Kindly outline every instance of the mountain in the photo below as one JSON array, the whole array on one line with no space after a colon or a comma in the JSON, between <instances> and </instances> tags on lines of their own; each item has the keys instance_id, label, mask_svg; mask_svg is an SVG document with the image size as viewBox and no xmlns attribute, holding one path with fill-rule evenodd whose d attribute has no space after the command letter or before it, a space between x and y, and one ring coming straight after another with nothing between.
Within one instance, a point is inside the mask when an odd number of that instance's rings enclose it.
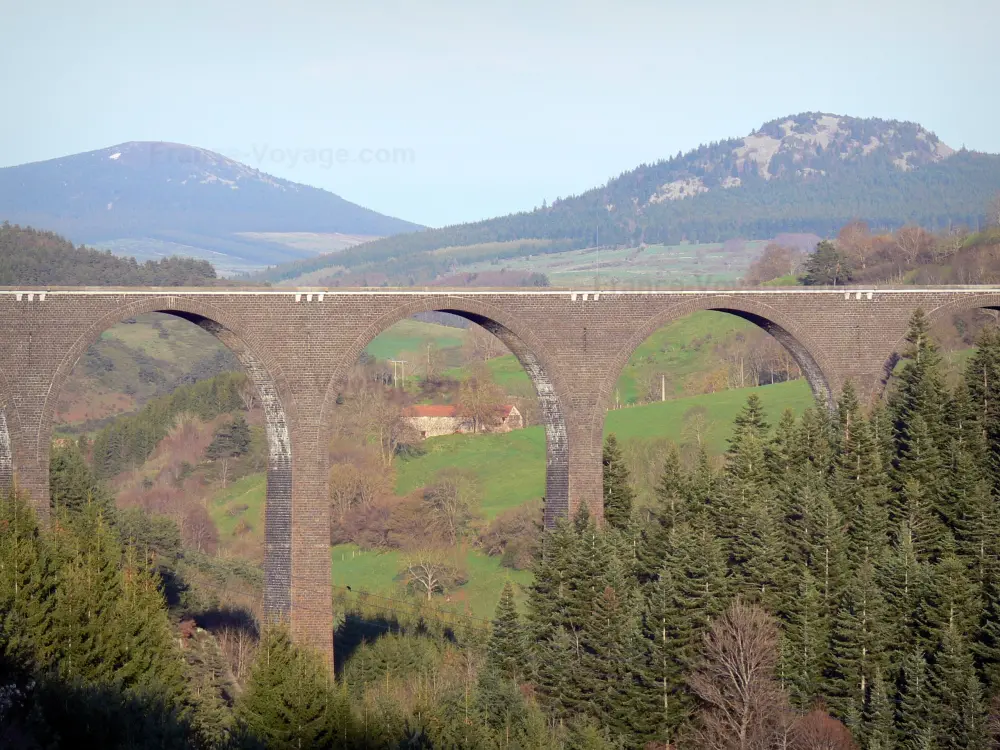
<instances>
[{"instance_id":1,"label":"mountain","mask_svg":"<svg viewBox=\"0 0 1000 750\"><path fill-rule=\"evenodd\" d=\"M321 256L267 272L265 278L280 280L308 275L315 280L336 278L334 273L357 276L394 258L394 270L420 282L484 257L498 261L594 246L598 236L601 245L636 247L683 242L718 242L733 238L767 239L781 233L810 233L828 237L852 219L865 219L874 229L891 229L913 222L934 229L959 223L974 226L982 219L990 196L1000 189L1000 156L951 148L918 124L893 120L865 119L822 113L805 113L769 121L746 137L713 143L653 164L645 164L608 181L605 185L530 211L478 222L385 238L329 256Z\"/></svg>"},{"instance_id":2,"label":"mountain","mask_svg":"<svg viewBox=\"0 0 1000 750\"><path fill-rule=\"evenodd\" d=\"M316 250L301 240L303 232L318 247L339 248L366 239L417 230L422 227L359 206L327 191L277 178L210 151L178 144L157 142L130 142L104 149L51 160L0 169L0 219L59 232L75 242L85 242L144 259L178 254L210 259L222 270L247 270L316 255Z\"/></svg>"}]
</instances>

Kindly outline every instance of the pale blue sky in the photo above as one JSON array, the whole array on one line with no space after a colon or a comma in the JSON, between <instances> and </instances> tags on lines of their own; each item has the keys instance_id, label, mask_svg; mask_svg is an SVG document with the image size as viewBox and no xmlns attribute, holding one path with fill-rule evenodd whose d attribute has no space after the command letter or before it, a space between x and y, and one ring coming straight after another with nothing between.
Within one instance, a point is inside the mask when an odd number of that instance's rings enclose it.
<instances>
[{"instance_id":1,"label":"pale blue sky","mask_svg":"<svg viewBox=\"0 0 1000 750\"><path fill-rule=\"evenodd\" d=\"M823 0L688 0L526 1L381 0L323 1L107 0L89 3L52 0L0 0L0 79L5 107L0 120L0 167L55 157L134 140L169 140L218 150L275 175L325 188L371 208L429 225L466 221L524 209L601 184L626 169L714 140L745 134L769 119L809 110L918 121L953 146L1000 152L1000 56L995 49L1000 7L998 0ZM401 149L396 163L305 163L306 149L344 149L348 159L358 159L365 149Z\"/></svg>"}]
</instances>

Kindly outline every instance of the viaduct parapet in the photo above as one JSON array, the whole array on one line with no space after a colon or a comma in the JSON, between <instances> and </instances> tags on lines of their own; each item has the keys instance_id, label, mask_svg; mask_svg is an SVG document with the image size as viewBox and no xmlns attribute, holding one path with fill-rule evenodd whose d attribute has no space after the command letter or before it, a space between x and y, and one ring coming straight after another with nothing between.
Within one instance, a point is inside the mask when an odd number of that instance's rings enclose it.
<instances>
[{"instance_id":1,"label":"viaduct parapet","mask_svg":"<svg viewBox=\"0 0 1000 750\"><path fill-rule=\"evenodd\" d=\"M55 404L74 365L107 328L149 311L172 314L209 330L235 353L256 386L264 408L269 448L265 542L265 607L269 615L289 618L294 636L332 654L328 482L328 451L335 401L344 376L371 340L396 322L420 312L445 311L479 324L498 336L519 359L537 391L547 439L546 524L584 504L599 518L602 514L601 452L605 413L619 375L635 349L657 328L698 310L718 310L749 320L774 335L796 359L818 399L830 404L847 379L866 397L877 398L912 313L920 307L935 320L972 308L1000 308L1000 288L973 287L917 289L826 288L647 291L543 289L400 289L226 288L92 288L0 289L0 484L15 476L43 517L48 513L48 469Z\"/></svg>"}]
</instances>

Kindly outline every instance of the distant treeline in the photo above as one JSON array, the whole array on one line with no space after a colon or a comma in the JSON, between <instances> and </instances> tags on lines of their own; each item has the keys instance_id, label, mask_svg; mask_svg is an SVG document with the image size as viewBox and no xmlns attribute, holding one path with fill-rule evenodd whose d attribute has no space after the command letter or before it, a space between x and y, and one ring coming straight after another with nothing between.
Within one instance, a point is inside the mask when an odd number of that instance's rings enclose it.
<instances>
[{"instance_id":1,"label":"distant treeline","mask_svg":"<svg viewBox=\"0 0 1000 750\"><path fill-rule=\"evenodd\" d=\"M564 252L582 247L588 243L570 239L536 240L517 242L498 236L483 235L482 245L471 234L469 243L441 241L452 236L447 229L422 231L356 246L346 250L275 267L261 273L257 278L264 281L275 282L295 278L303 274L329 269L330 278L323 277L323 283L331 286L342 285L376 286L387 278L391 284L418 285L452 273L463 264L486 261L499 263L507 259L516 259L537 255ZM440 247L448 247L446 252L436 252ZM391 269L385 264L392 259Z\"/></svg>"},{"instance_id":2,"label":"distant treeline","mask_svg":"<svg viewBox=\"0 0 1000 750\"><path fill-rule=\"evenodd\" d=\"M333 273L353 276L366 271L383 270L390 259L395 275L426 278L463 259L439 250L489 243L509 243L493 254L499 260L593 246L598 237L601 245L634 246L644 243L719 242L734 238L767 239L782 233L811 233L828 238L854 219L864 219L874 230L889 230L914 223L935 231L961 223L974 228L983 221L990 197L1000 189L1000 156L960 151L945 161L904 172L894 164L890 154L875 154L859 162L839 164L833 153L823 176L789 176L767 180L754 169L733 167L731 176L741 179L740 187L714 190L680 200L651 201L659 187L683 171L711 188L719 175L699 168L689 155L638 168L610 181L605 186L532 210L478 222L388 237L343 251L267 271L261 278L276 281L327 268Z\"/></svg>"},{"instance_id":3,"label":"distant treeline","mask_svg":"<svg viewBox=\"0 0 1000 750\"><path fill-rule=\"evenodd\" d=\"M73 244L55 233L4 223L0 227L0 286L200 286L219 283L214 267L208 261L174 257L139 264L134 258L124 258Z\"/></svg>"},{"instance_id":4,"label":"distant treeline","mask_svg":"<svg viewBox=\"0 0 1000 750\"><path fill-rule=\"evenodd\" d=\"M110 478L131 467L141 465L149 456L174 425L179 414L188 413L205 420L243 408L240 390L248 384L244 373L230 372L178 389L170 395L153 400L137 413L117 419L96 434L93 442L92 461L94 472L98 479Z\"/></svg>"}]
</instances>

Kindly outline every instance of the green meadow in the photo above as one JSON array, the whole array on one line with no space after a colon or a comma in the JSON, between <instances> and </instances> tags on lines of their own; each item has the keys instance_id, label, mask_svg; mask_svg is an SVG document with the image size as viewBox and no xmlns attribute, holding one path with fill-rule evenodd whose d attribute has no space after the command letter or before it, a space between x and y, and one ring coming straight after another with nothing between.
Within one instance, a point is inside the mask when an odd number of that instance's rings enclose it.
<instances>
[{"instance_id":1,"label":"green meadow","mask_svg":"<svg viewBox=\"0 0 1000 750\"><path fill-rule=\"evenodd\" d=\"M397 494L403 495L427 484L440 469L459 466L476 474L483 488L479 513L488 521L500 513L543 496L545 477L544 428L536 426L505 434L454 435L424 440L422 455L397 459ZM608 412L605 433L615 433L620 440L665 438L680 442L686 414L695 408L704 417L706 446L713 454L724 451L734 418L752 391L759 394L770 422L775 424L786 407L800 413L814 402L805 379L751 389L737 389L616 410ZM490 558L473 549L455 550L468 574L468 582L450 594L448 599L436 596L434 604L481 617L490 617L503 581L510 579L522 587L530 583L530 574L502 568L498 558ZM365 551L352 544L331 547L333 584L388 597L404 596L399 578L402 553ZM265 478L261 473L239 479L209 500L209 511L223 539L232 539L242 520L251 527L243 533L262 536Z\"/></svg>"}]
</instances>

